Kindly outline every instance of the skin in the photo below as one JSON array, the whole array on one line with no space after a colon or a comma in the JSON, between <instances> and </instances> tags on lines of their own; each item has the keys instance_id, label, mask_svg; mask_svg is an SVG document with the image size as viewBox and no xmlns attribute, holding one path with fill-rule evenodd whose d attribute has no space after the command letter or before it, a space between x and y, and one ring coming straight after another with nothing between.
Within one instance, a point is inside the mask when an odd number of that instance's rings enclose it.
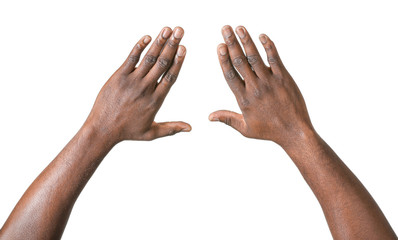
<instances>
[{"instance_id":1,"label":"skin","mask_svg":"<svg viewBox=\"0 0 398 240\"><path fill-rule=\"evenodd\" d=\"M152 39L145 35L136 45L124 63L112 76L104 86L98 96L90 114L80 130L60 153L35 180L22 197L0 231L0 239L60 239L74 204L86 184L108 152L118 143L124 140L151 140L191 129L189 124L182 122L155 123L154 119L168 92L175 81L181 68L186 52L185 47L179 45L183 34L183 29L178 27L173 31L169 28L164 28L156 39L141 63L137 66L142 52ZM320 202L334 239L398 239L375 201L356 177L316 132L311 123L304 100L296 84L283 65L272 41L265 35L259 35L268 57L269 67L265 65L245 28L239 26L236 31L244 48L245 54L230 26L225 26L222 32L226 44L221 44L218 49L220 63L226 79L238 101L242 114L223 110L212 113L209 117L211 121L221 121L231 126L247 137L274 141L286 151L298 168Z\"/></svg>"},{"instance_id":2,"label":"skin","mask_svg":"<svg viewBox=\"0 0 398 240\"><path fill-rule=\"evenodd\" d=\"M154 121L155 116L171 87L176 80L184 59L186 51L184 46L179 45L184 33L183 28L177 27L173 31L166 26L159 34L138 67L137 66L142 52L152 39L148 36L144 36L135 46L126 60L102 88L86 121L78 132L59 154L34 181L24 194L16 206L0 231L0 239L60 239L62 235L75 202L86 184L108 152L118 143L124 140L151 140L184 131L191 131L191 126L183 122L170 122L158 123Z\"/></svg>"},{"instance_id":3,"label":"skin","mask_svg":"<svg viewBox=\"0 0 398 240\"><path fill-rule=\"evenodd\" d=\"M226 80L237 100L242 114L224 110L214 112L208 117L212 121L219 121L231 126L246 137L273 141L281 146L291 158L316 196L321 206L334 239L397 239L396 235L375 201L358 179L343 162L317 133L312 125L304 100L296 84L284 66L272 41L263 33L259 37L267 55L269 66L265 65L247 30L243 26L236 27L236 32L245 51L243 51L231 27L226 25L222 30L225 43L218 45L218 55L220 64Z\"/></svg>"}]
</instances>

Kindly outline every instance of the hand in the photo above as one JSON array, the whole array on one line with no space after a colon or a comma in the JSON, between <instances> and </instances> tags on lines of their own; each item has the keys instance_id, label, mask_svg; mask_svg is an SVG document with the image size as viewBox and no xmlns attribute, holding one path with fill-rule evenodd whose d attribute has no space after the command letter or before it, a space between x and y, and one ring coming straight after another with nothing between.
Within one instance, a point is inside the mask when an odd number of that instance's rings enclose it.
<instances>
[{"instance_id":1,"label":"hand","mask_svg":"<svg viewBox=\"0 0 398 240\"><path fill-rule=\"evenodd\" d=\"M185 46L179 45L185 31L180 27L176 27L173 31L169 28L165 26L160 33L137 68L141 53L151 40L151 36L144 36L135 46L128 57L122 65L110 78L101 90L96 100L93 108L84 126L93 127L110 137L116 143L123 140L150 140L184 131L186 132L191 130L191 126L183 122L170 122L158 123L154 122L155 116L162 104L171 87L176 80L184 59L186 52Z\"/></svg>"},{"instance_id":2,"label":"hand","mask_svg":"<svg viewBox=\"0 0 398 240\"><path fill-rule=\"evenodd\" d=\"M265 65L254 43L246 29L243 26L237 27L236 32L240 39L245 51L245 55L230 25L222 28L222 34L226 44L220 44L218 47L218 55L220 64L226 80L234 94L241 110L242 114L224 110L214 112L208 117L212 121L220 121L234 128L246 137L271 140L281 145L287 144L295 138L301 136L309 131L313 131L313 127L310 120L304 100L296 84L284 66L280 58L273 42L264 34L260 34L260 40L267 54L269 67Z\"/></svg>"}]
</instances>

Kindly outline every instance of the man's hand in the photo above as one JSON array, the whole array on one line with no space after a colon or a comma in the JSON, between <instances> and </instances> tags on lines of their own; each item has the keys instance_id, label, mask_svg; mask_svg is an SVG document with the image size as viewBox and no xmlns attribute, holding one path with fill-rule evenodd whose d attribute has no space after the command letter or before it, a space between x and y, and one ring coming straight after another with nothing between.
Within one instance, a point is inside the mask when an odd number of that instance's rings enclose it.
<instances>
[{"instance_id":1,"label":"man's hand","mask_svg":"<svg viewBox=\"0 0 398 240\"><path fill-rule=\"evenodd\" d=\"M186 123L181 122L159 123L154 122L154 118L172 85L175 81L181 68L186 52L185 46L178 46L183 36L183 29L178 27L173 30L166 27L161 32L138 67L136 67L142 52L152 39L148 36L144 36L136 45L123 65L118 69L104 86L98 96L90 115L80 130L58 155L36 179L21 198L0 231L0 239L60 239L66 225L74 204L80 193L103 159L115 144L123 140L149 140L183 131L190 131L191 127Z\"/></svg>"},{"instance_id":2,"label":"man's hand","mask_svg":"<svg viewBox=\"0 0 398 240\"><path fill-rule=\"evenodd\" d=\"M267 54L269 67L264 63L254 43L246 29L241 26L237 27L236 31L246 52L244 53L231 27L226 25L221 31L226 43L218 45L218 57L226 80L237 99L242 114L223 110L212 113L208 118L212 121L221 121L233 127L246 137L271 140L281 145L285 144L294 137L298 137L304 132L313 130L303 97L294 81L284 66L280 58L273 42L264 34L260 34L260 40Z\"/></svg>"},{"instance_id":3,"label":"man's hand","mask_svg":"<svg viewBox=\"0 0 398 240\"><path fill-rule=\"evenodd\" d=\"M226 79L235 96L242 111L242 114L226 111L218 111L211 114L208 118L213 121L220 121L232 126L247 137L272 140L282 146L298 168L316 196L322 208L334 239L397 239L397 237L377 204L361 183L349 169L315 131L312 125L301 93L290 75L284 67L273 43L265 34L260 35L260 40L267 54L269 67L264 64L252 40L244 27L238 27L236 31L244 47L246 55L244 54L230 26L225 26L222 31L226 44L219 45L218 52L220 63Z\"/></svg>"},{"instance_id":4,"label":"man's hand","mask_svg":"<svg viewBox=\"0 0 398 240\"><path fill-rule=\"evenodd\" d=\"M186 52L185 46L179 45L185 31L180 27L176 27L173 32L170 28L165 27L157 37L138 67L136 67L139 61L142 52L151 40L151 36L145 36L137 43L124 63L111 77L102 89L97 98L93 108L85 124L109 135L115 143L124 140L150 140L184 131L190 131L192 127L188 124L183 122L174 122L158 123L154 122L155 115L161 106L172 85L176 80L184 59Z\"/></svg>"}]
</instances>

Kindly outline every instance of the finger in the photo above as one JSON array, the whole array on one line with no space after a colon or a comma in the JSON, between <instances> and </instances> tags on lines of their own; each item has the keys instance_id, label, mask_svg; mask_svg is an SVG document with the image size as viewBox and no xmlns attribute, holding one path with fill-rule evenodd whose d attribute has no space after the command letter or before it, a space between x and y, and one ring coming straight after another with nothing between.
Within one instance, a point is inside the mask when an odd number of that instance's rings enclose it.
<instances>
[{"instance_id":1,"label":"finger","mask_svg":"<svg viewBox=\"0 0 398 240\"><path fill-rule=\"evenodd\" d=\"M155 94L159 101L163 102L173 84L174 84L177 78L180 71L185 58L186 52L186 48L183 46L179 46L172 65L168 71L166 72L157 86L155 90Z\"/></svg>"},{"instance_id":2,"label":"finger","mask_svg":"<svg viewBox=\"0 0 398 240\"><path fill-rule=\"evenodd\" d=\"M209 120L212 121L219 121L224 123L232 127L244 135L246 131L246 123L244 119L242 114L239 114L235 112L225 110L221 110L211 113L209 116Z\"/></svg>"},{"instance_id":3,"label":"finger","mask_svg":"<svg viewBox=\"0 0 398 240\"><path fill-rule=\"evenodd\" d=\"M135 72L136 72L137 76L142 77L144 77L153 66L155 64L158 57L164 45L170 36L172 32L172 30L168 27L164 27L156 39L152 44L150 48L144 58Z\"/></svg>"},{"instance_id":4,"label":"finger","mask_svg":"<svg viewBox=\"0 0 398 240\"><path fill-rule=\"evenodd\" d=\"M146 47L150 42L151 41L151 37L147 35L146 35L139 40L130 53L128 57L125 61L121 67L121 68L123 72L128 74L132 72L135 68L136 65L139 61L141 54Z\"/></svg>"},{"instance_id":5,"label":"finger","mask_svg":"<svg viewBox=\"0 0 398 240\"><path fill-rule=\"evenodd\" d=\"M246 57L243 52L241 47L235 36L231 27L227 25L228 26L224 26L222 30L222 34L224 38L225 43L227 44L230 55L233 65L238 71L245 80L246 81L250 80L255 78L255 75L252 69L247 61Z\"/></svg>"},{"instance_id":6,"label":"finger","mask_svg":"<svg viewBox=\"0 0 398 240\"><path fill-rule=\"evenodd\" d=\"M267 56L268 62L273 73L278 74L282 74L282 70L284 67L282 62L280 58L276 48L274 44L269 38L267 35L263 34L261 34L259 38L267 54Z\"/></svg>"},{"instance_id":7,"label":"finger","mask_svg":"<svg viewBox=\"0 0 398 240\"><path fill-rule=\"evenodd\" d=\"M255 72L260 78L265 78L269 76L270 70L264 63L251 37L247 30L242 26L238 26L236 29L236 32L239 37L242 44L244 48L247 58L247 60L249 64Z\"/></svg>"},{"instance_id":8,"label":"finger","mask_svg":"<svg viewBox=\"0 0 398 240\"><path fill-rule=\"evenodd\" d=\"M245 86L244 82L236 71L234 67L232 66L227 46L224 44L220 44L218 47L218 55L220 64L225 78L230 88L236 97L238 101L241 99L245 90Z\"/></svg>"},{"instance_id":9,"label":"finger","mask_svg":"<svg viewBox=\"0 0 398 240\"><path fill-rule=\"evenodd\" d=\"M178 47L184 33L184 30L180 27L176 27L173 32L172 36L169 38L160 55L158 58L156 63L149 72L146 77L148 81L152 82L157 81L162 74L166 72L172 63Z\"/></svg>"},{"instance_id":10,"label":"finger","mask_svg":"<svg viewBox=\"0 0 398 240\"><path fill-rule=\"evenodd\" d=\"M181 122L170 122L154 123L152 127L149 131L146 136L148 140L151 140L162 137L169 136L173 135L180 132L190 132L192 128L191 127L188 123L183 122L179 121Z\"/></svg>"}]
</instances>

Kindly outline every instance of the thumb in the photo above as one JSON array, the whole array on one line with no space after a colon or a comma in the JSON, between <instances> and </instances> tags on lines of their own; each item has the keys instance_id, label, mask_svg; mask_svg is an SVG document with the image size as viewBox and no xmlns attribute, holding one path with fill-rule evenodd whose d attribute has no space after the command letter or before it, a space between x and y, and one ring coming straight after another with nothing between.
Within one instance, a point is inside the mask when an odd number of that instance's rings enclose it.
<instances>
[{"instance_id":1,"label":"thumb","mask_svg":"<svg viewBox=\"0 0 398 240\"><path fill-rule=\"evenodd\" d=\"M224 123L232 127L238 131L243 134L245 132L246 128L246 123L244 119L242 114L239 114L235 112L224 110L221 110L214 112L209 115L209 120L212 121L219 121Z\"/></svg>"},{"instance_id":2,"label":"thumb","mask_svg":"<svg viewBox=\"0 0 398 240\"><path fill-rule=\"evenodd\" d=\"M180 121L176 122L168 122L154 123L150 131L151 132L150 134L153 138L154 139L167 136L170 136L180 132L188 132L192 130L191 126L187 123Z\"/></svg>"}]
</instances>

